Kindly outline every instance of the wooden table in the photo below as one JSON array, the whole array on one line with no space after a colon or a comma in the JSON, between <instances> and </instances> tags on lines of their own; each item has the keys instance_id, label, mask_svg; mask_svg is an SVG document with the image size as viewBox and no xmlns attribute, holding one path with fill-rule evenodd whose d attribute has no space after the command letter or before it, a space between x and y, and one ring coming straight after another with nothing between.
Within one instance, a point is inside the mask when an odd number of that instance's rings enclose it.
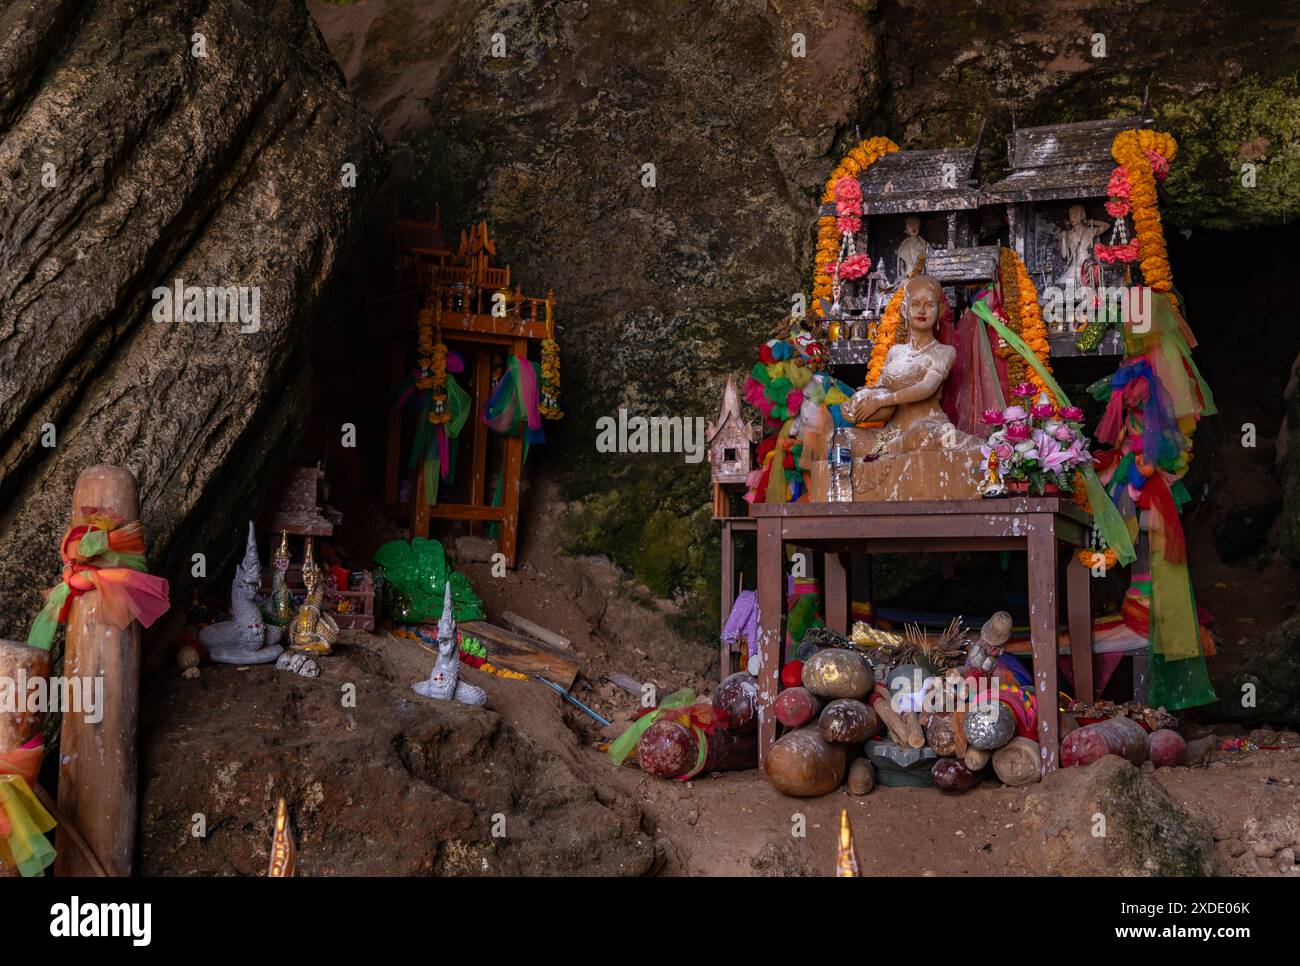
<instances>
[{"instance_id":1,"label":"wooden table","mask_svg":"<svg viewBox=\"0 0 1300 966\"><path fill-rule=\"evenodd\" d=\"M760 611L759 730L760 769L778 731L772 705L779 691L784 636L784 545L789 542L825 553L824 599L827 624L834 630L847 634L852 601L845 555L854 552L935 552L1020 550L1027 552L1033 673L1038 713L1038 733L1044 771L1056 769L1059 753L1057 634L1059 608L1057 590L1059 544L1086 548L1093 521L1067 497L1011 498L980 500L778 504L753 503L750 511L757 523L757 591ZM1066 579L1071 649L1085 645L1073 661L1077 693L1093 694L1090 571L1070 552Z\"/></svg>"}]
</instances>

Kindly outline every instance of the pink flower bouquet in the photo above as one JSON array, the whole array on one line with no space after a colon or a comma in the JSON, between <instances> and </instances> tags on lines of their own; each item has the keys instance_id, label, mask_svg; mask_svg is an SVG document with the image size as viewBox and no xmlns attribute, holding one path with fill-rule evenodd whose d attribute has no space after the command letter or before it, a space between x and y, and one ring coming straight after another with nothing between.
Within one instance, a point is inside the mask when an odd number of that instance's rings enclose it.
<instances>
[{"instance_id":1,"label":"pink flower bouquet","mask_svg":"<svg viewBox=\"0 0 1300 966\"><path fill-rule=\"evenodd\" d=\"M1043 393L1028 406L1014 405L1000 411L988 410L981 417L981 423L996 427L982 447L981 473L988 474L990 458L995 458L998 470L1003 479L1027 481L1032 492L1042 496L1049 483L1069 493L1076 473L1093 462L1088 439L1082 432L1083 412L1076 407L1056 408ZM1022 386L1017 386L1012 393L1023 399Z\"/></svg>"}]
</instances>

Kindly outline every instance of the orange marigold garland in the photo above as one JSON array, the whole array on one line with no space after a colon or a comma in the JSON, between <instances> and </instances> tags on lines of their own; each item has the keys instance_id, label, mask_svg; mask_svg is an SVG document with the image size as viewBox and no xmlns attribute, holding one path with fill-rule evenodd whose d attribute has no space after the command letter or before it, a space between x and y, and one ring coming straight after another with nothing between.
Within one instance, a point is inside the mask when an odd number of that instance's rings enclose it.
<instances>
[{"instance_id":1,"label":"orange marigold garland","mask_svg":"<svg viewBox=\"0 0 1300 966\"><path fill-rule=\"evenodd\" d=\"M895 345L906 341L908 337L906 323L902 313L902 304L906 287L905 282L899 284L897 289L888 302L873 336L874 341L864 384L869 387L878 385L889 349ZM925 263L922 255L913 271L913 277Z\"/></svg>"},{"instance_id":2,"label":"orange marigold garland","mask_svg":"<svg viewBox=\"0 0 1300 966\"><path fill-rule=\"evenodd\" d=\"M818 240L814 256L814 280L812 292L812 310L814 317L820 318L825 315L819 300L833 298L833 280L829 267L838 261L841 244L841 236L835 215L828 215L818 219ZM821 201L826 205L835 201L835 183L844 177L856 177L886 154L899 150L898 145L886 137L872 137L864 140L846 154L827 179Z\"/></svg>"},{"instance_id":3,"label":"orange marigold garland","mask_svg":"<svg viewBox=\"0 0 1300 966\"><path fill-rule=\"evenodd\" d=\"M1172 288L1172 274L1157 204L1156 181L1162 180L1177 151L1177 144L1172 135L1147 129L1132 129L1119 132L1113 140L1111 154L1124 170L1130 190L1128 200L1131 208L1144 283L1155 292L1169 292Z\"/></svg>"},{"instance_id":4,"label":"orange marigold garland","mask_svg":"<svg viewBox=\"0 0 1300 966\"><path fill-rule=\"evenodd\" d=\"M1077 557L1082 565L1090 570L1099 568L1104 572L1109 571L1118 565L1118 555L1111 547L1103 550L1089 549L1082 549L1077 551Z\"/></svg>"},{"instance_id":5,"label":"orange marigold garland","mask_svg":"<svg viewBox=\"0 0 1300 966\"><path fill-rule=\"evenodd\" d=\"M416 379L418 389L431 391L432 403L427 420L434 425L451 422L451 413L447 405L447 347L441 338L441 312L438 304L436 312L426 308L419 313L417 325L417 340L418 360L420 372ZM435 326L437 331L437 340L435 343Z\"/></svg>"},{"instance_id":6,"label":"orange marigold garland","mask_svg":"<svg viewBox=\"0 0 1300 966\"><path fill-rule=\"evenodd\" d=\"M1046 369L1051 372L1048 336L1035 286L1023 261L1012 248L1003 248L1000 255L999 272L1002 288L1002 303L1008 327L1022 339ZM1014 386L1027 381L1055 402L1055 397L1041 376L1011 346L1000 341L997 350L998 354L1007 360L1009 385Z\"/></svg>"},{"instance_id":7,"label":"orange marigold garland","mask_svg":"<svg viewBox=\"0 0 1300 966\"><path fill-rule=\"evenodd\" d=\"M541 376L539 411L544 418L558 421L564 415L559 406L560 380L560 361L558 344L554 337L554 322L552 314L552 302L549 296L546 302L546 314L547 334L542 343L540 370Z\"/></svg>"}]
</instances>

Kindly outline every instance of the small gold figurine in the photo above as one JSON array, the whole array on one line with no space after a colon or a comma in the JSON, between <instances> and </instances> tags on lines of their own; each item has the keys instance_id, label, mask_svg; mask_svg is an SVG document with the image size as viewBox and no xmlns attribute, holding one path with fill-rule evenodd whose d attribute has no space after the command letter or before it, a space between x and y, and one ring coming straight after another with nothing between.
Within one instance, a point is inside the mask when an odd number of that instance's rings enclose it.
<instances>
[{"instance_id":1,"label":"small gold figurine","mask_svg":"<svg viewBox=\"0 0 1300 966\"><path fill-rule=\"evenodd\" d=\"M270 863L267 874L268 877L293 877L296 869L296 845L288 822L286 801L282 796L279 800L274 825Z\"/></svg>"},{"instance_id":2,"label":"small gold figurine","mask_svg":"<svg viewBox=\"0 0 1300 966\"><path fill-rule=\"evenodd\" d=\"M282 531L281 541L272 558L272 590L264 612L267 622L282 626L288 625L293 618L292 595L288 586L287 574L290 562L290 554L287 539L287 532Z\"/></svg>"},{"instance_id":3,"label":"small gold figurine","mask_svg":"<svg viewBox=\"0 0 1300 966\"><path fill-rule=\"evenodd\" d=\"M307 594L290 628L290 649L295 652L317 656L330 654L338 635L339 629L332 617L323 610L325 586L322 574L314 559L311 537L306 541L302 571Z\"/></svg>"}]
</instances>

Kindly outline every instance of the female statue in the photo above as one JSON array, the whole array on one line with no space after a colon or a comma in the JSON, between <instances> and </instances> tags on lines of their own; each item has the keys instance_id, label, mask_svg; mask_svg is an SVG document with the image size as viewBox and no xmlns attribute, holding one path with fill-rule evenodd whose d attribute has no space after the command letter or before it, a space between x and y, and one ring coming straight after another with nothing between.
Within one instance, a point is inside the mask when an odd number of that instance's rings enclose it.
<instances>
[{"instance_id":1,"label":"female statue","mask_svg":"<svg viewBox=\"0 0 1300 966\"><path fill-rule=\"evenodd\" d=\"M1060 232L1060 254L1064 267L1057 281L1060 286L1080 288L1093 286L1085 279L1085 264L1093 259L1093 249L1096 239L1112 227L1108 222L1088 218L1085 207L1080 204L1074 204L1069 207L1067 215L1068 223Z\"/></svg>"},{"instance_id":2,"label":"female statue","mask_svg":"<svg viewBox=\"0 0 1300 966\"><path fill-rule=\"evenodd\" d=\"M976 486L981 440L954 427L939 404L943 388L956 357L956 349L939 341L934 334L945 299L939 282L930 276L918 276L907 281L901 310L908 327L908 340L889 348L878 386L860 389L840 410L847 423L884 422L884 427L853 427L848 430L853 455L852 482L854 500L908 500L976 498L979 494ZM825 499L827 470L822 459L813 463L813 499Z\"/></svg>"}]
</instances>

